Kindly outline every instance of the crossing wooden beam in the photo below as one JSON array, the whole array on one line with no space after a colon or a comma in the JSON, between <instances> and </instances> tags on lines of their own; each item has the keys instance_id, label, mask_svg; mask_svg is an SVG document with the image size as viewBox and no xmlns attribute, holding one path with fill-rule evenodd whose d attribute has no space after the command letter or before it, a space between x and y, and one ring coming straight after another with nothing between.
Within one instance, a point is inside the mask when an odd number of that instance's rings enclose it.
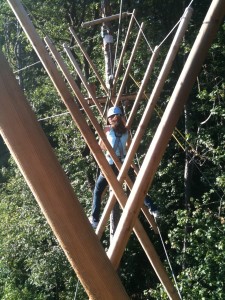
<instances>
[{"instance_id":1,"label":"crossing wooden beam","mask_svg":"<svg viewBox=\"0 0 225 300\"><path fill-rule=\"evenodd\" d=\"M106 255L105 251L99 242L71 185L67 177L61 167L34 113L25 98L21 90L2 53L0 51L0 88L1 92L0 97L0 132L13 157L31 190L48 222L55 234L67 257L82 283L90 299L129 299L127 294L119 278Z\"/></svg>"},{"instance_id":2,"label":"crossing wooden beam","mask_svg":"<svg viewBox=\"0 0 225 300\"><path fill-rule=\"evenodd\" d=\"M108 254L113 264L118 265L129 238L133 226L138 215L147 190L149 189L159 164L161 160L174 129L179 119L197 76L206 57L209 49L216 35L220 25L225 15L225 0L213 0L206 15L183 69L175 87L157 130L144 160L137 179L131 192L117 228L113 242L109 247Z\"/></svg>"},{"instance_id":3,"label":"crossing wooden beam","mask_svg":"<svg viewBox=\"0 0 225 300\"><path fill-rule=\"evenodd\" d=\"M107 22L108 22L119 19L120 15L121 14L117 14L113 15L100 18L95 20L84 22L80 25L83 27L86 27L93 26ZM130 15L131 15L131 13L125 12L123 14L122 12L122 17L126 17Z\"/></svg>"}]
</instances>

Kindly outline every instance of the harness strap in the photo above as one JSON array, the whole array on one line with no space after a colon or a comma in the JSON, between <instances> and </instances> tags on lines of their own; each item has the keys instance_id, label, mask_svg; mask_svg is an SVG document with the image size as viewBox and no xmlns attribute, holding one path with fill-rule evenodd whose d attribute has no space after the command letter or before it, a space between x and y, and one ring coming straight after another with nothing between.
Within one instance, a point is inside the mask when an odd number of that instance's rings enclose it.
<instances>
[{"instance_id":1,"label":"harness strap","mask_svg":"<svg viewBox=\"0 0 225 300\"><path fill-rule=\"evenodd\" d=\"M121 135L119 136L115 133L116 138L113 148L116 153L117 148L119 148L120 156L121 159L124 159L125 155L124 154L123 147L120 139Z\"/></svg>"}]
</instances>

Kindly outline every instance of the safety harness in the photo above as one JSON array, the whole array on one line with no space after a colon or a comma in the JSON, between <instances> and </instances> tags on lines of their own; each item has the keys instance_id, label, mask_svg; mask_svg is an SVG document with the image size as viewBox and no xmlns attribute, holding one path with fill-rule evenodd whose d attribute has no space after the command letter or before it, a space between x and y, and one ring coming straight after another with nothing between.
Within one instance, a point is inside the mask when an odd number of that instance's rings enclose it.
<instances>
[{"instance_id":1,"label":"safety harness","mask_svg":"<svg viewBox=\"0 0 225 300\"><path fill-rule=\"evenodd\" d=\"M124 160L125 154L124 156L123 146L120 139L122 135L121 133L118 133L114 131L116 138L113 148L113 149L115 152L115 154L118 147L120 154L119 158L122 162Z\"/></svg>"}]
</instances>

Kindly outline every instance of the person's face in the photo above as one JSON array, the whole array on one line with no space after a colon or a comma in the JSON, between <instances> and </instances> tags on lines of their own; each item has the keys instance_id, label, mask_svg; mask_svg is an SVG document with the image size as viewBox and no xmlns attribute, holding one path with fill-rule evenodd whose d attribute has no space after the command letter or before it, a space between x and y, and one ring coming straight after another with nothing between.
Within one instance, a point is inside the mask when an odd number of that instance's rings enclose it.
<instances>
[{"instance_id":1,"label":"person's face","mask_svg":"<svg viewBox=\"0 0 225 300\"><path fill-rule=\"evenodd\" d=\"M119 114L115 114L111 116L108 118L108 121L111 126L112 125L113 125L119 122L120 118L120 115Z\"/></svg>"}]
</instances>

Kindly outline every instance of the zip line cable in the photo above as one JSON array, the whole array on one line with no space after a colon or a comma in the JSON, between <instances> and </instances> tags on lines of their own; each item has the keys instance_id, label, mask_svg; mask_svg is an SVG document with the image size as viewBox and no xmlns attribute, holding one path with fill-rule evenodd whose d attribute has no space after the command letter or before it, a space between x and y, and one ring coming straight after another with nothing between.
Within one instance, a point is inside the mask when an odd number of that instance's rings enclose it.
<instances>
[{"instance_id":1,"label":"zip line cable","mask_svg":"<svg viewBox=\"0 0 225 300\"><path fill-rule=\"evenodd\" d=\"M14 74L19 73L19 72L27 69L34 66L35 65L41 63L40 59L39 61L36 62L32 64L22 68L13 72Z\"/></svg>"}]
</instances>

